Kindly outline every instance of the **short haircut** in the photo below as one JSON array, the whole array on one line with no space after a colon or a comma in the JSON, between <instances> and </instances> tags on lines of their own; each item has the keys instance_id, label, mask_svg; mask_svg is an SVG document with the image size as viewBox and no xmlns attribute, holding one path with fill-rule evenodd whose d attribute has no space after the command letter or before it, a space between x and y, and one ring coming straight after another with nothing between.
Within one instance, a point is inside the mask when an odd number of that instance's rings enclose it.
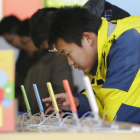
<instances>
[{"instance_id":1,"label":"short haircut","mask_svg":"<svg viewBox=\"0 0 140 140\"><path fill-rule=\"evenodd\" d=\"M58 10L55 8L42 8L44 9L39 9L31 18L31 36L33 41L35 45L35 46L39 48L43 42L43 41L47 40L48 37L49 27L51 25L54 13L56 13L54 12Z\"/></svg>"},{"instance_id":2,"label":"short haircut","mask_svg":"<svg viewBox=\"0 0 140 140\"><path fill-rule=\"evenodd\" d=\"M21 37L25 36L30 37L30 21L31 20L27 19L23 21L22 21L19 27L18 31L18 35Z\"/></svg>"},{"instance_id":3,"label":"short haircut","mask_svg":"<svg viewBox=\"0 0 140 140\"><path fill-rule=\"evenodd\" d=\"M5 17L1 20L0 25L0 35L4 35L5 33L12 34L17 34L17 31L19 26L21 22L18 18L12 15L10 16Z\"/></svg>"},{"instance_id":4,"label":"short haircut","mask_svg":"<svg viewBox=\"0 0 140 140\"><path fill-rule=\"evenodd\" d=\"M61 38L68 43L74 43L78 45L78 46L82 46L81 45L82 34L85 32L92 32L96 34L97 35L102 22L102 20L95 15L91 13L91 12L84 8L77 6L73 7L65 7L61 8L56 12L55 17L51 26L51 28L49 34L48 42L49 48L51 48L54 42L55 44L59 38Z\"/></svg>"}]
</instances>

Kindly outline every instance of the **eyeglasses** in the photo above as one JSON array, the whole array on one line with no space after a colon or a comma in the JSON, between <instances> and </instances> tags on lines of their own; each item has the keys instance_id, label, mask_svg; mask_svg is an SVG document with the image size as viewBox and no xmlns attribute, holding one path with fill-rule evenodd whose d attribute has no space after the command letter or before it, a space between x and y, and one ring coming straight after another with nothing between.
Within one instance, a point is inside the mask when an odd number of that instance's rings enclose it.
<instances>
[{"instance_id":1,"label":"eyeglasses","mask_svg":"<svg viewBox=\"0 0 140 140\"><path fill-rule=\"evenodd\" d=\"M47 50L50 52L58 52L56 48L55 47L51 50Z\"/></svg>"}]
</instances>

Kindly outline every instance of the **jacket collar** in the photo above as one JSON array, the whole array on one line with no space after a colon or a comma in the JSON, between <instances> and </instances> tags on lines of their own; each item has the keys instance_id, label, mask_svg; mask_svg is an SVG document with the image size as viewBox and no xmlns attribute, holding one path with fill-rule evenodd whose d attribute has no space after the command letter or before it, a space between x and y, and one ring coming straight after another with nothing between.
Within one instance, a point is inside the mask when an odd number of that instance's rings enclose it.
<instances>
[{"instance_id":1,"label":"jacket collar","mask_svg":"<svg viewBox=\"0 0 140 140\"><path fill-rule=\"evenodd\" d=\"M108 21L104 18L102 18L102 23L100 28L98 32L97 49L98 47L98 66L102 65L101 64L101 60L102 56L103 46L107 44L106 43L108 32Z\"/></svg>"}]
</instances>

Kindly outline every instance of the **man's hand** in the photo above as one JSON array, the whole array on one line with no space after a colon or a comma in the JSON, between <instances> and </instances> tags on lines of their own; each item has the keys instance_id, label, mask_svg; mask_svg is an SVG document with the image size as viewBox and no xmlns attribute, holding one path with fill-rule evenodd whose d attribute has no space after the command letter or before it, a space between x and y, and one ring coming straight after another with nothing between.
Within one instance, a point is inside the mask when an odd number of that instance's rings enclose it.
<instances>
[{"instance_id":1,"label":"man's hand","mask_svg":"<svg viewBox=\"0 0 140 140\"><path fill-rule=\"evenodd\" d=\"M56 94L55 97L60 111L64 110L68 111L72 111L71 110L69 102L68 97L66 93L59 93L61 94ZM52 111L54 109L52 107L52 101L50 97L48 98L42 99L43 102L46 102L46 106L47 106L51 105L51 107L50 107L45 111L45 115L49 113L48 112ZM79 105L79 101L75 96L74 99L76 106L77 108Z\"/></svg>"}]
</instances>

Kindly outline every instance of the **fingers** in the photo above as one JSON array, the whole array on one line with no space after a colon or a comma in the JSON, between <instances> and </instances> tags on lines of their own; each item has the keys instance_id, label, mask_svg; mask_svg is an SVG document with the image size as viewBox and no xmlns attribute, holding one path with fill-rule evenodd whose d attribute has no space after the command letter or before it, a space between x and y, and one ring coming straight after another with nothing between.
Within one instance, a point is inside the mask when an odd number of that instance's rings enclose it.
<instances>
[{"instance_id":1,"label":"fingers","mask_svg":"<svg viewBox=\"0 0 140 140\"><path fill-rule=\"evenodd\" d=\"M49 103L46 103L47 108L49 105Z\"/></svg>"},{"instance_id":2,"label":"fingers","mask_svg":"<svg viewBox=\"0 0 140 140\"><path fill-rule=\"evenodd\" d=\"M51 114L54 113L54 110L53 107L49 107L45 112L45 116L46 115L51 111L53 111Z\"/></svg>"},{"instance_id":3,"label":"fingers","mask_svg":"<svg viewBox=\"0 0 140 140\"><path fill-rule=\"evenodd\" d=\"M48 103L46 103L46 107L53 107L52 102Z\"/></svg>"},{"instance_id":4,"label":"fingers","mask_svg":"<svg viewBox=\"0 0 140 140\"><path fill-rule=\"evenodd\" d=\"M60 117L64 114L63 110L59 109L59 113Z\"/></svg>"},{"instance_id":5,"label":"fingers","mask_svg":"<svg viewBox=\"0 0 140 140\"><path fill-rule=\"evenodd\" d=\"M47 98L42 99L42 102L51 102L51 98L49 97Z\"/></svg>"},{"instance_id":6,"label":"fingers","mask_svg":"<svg viewBox=\"0 0 140 140\"><path fill-rule=\"evenodd\" d=\"M59 93L61 94L56 94L55 96L56 100L65 100L67 95L65 94L67 93Z\"/></svg>"},{"instance_id":7,"label":"fingers","mask_svg":"<svg viewBox=\"0 0 140 140\"><path fill-rule=\"evenodd\" d=\"M45 116L46 115L50 112L52 113L50 115L55 113L55 111L53 107L49 107L45 112ZM60 108L59 111L60 116L62 116L64 113Z\"/></svg>"},{"instance_id":8,"label":"fingers","mask_svg":"<svg viewBox=\"0 0 140 140\"><path fill-rule=\"evenodd\" d=\"M56 100L59 99L65 99L66 98L66 94L64 93L59 93L61 94L56 94L55 96ZM51 100L52 102L51 97L46 98L42 99L43 102L51 102Z\"/></svg>"},{"instance_id":9,"label":"fingers","mask_svg":"<svg viewBox=\"0 0 140 140\"><path fill-rule=\"evenodd\" d=\"M60 117L62 117L64 113L63 111L61 112L60 113Z\"/></svg>"},{"instance_id":10,"label":"fingers","mask_svg":"<svg viewBox=\"0 0 140 140\"><path fill-rule=\"evenodd\" d=\"M55 96L59 109L67 110L70 111L71 109L70 108L68 99L66 93L62 93L60 94L56 94ZM52 106L52 101L50 97L49 98L45 98L41 100L44 102L46 102L46 106L48 107L48 106ZM49 107L47 110L46 110L45 114L47 114L54 109Z\"/></svg>"},{"instance_id":11,"label":"fingers","mask_svg":"<svg viewBox=\"0 0 140 140\"><path fill-rule=\"evenodd\" d=\"M64 103L63 101L63 106L69 106L70 104L68 99L68 97Z\"/></svg>"},{"instance_id":12,"label":"fingers","mask_svg":"<svg viewBox=\"0 0 140 140\"><path fill-rule=\"evenodd\" d=\"M68 102L64 102L63 105L64 106L68 106L70 104Z\"/></svg>"}]
</instances>

